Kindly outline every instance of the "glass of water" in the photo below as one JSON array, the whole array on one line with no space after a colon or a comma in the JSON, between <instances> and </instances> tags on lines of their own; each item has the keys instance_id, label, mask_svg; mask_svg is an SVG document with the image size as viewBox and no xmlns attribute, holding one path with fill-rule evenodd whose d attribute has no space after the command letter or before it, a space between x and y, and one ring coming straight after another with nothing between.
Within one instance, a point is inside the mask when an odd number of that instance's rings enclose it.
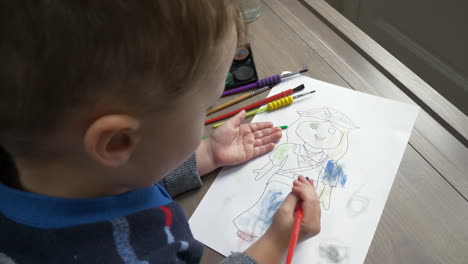
<instances>
[{"instance_id":1,"label":"glass of water","mask_svg":"<svg viewBox=\"0 0 468 264\"><path fill-rule=\"evenodd\" d=\"M241 15L246 22L252 22L259 18L261 14L261 0L238 0L239 2L240 9L241 13Z\"/></svg>"}]
</instances>

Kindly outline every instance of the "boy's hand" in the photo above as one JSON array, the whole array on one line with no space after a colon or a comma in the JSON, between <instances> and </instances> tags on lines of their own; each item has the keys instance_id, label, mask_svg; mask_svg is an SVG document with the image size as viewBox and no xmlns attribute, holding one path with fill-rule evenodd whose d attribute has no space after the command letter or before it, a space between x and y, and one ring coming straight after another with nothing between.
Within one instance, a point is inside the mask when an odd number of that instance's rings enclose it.
<instances>
[{"instance_id":1,"label":"boy's hand","mask_svg":"<svg viewBox=\"0 0 468 264\"><path fill-rule=\"evenodd\" d=\"M299 201L302 201L302 207L303 215L298 242L300 242L316 235L320 232L320 224L321 216L320 201L312 180L309 180L302 176L299 176L298 179L293 182L292 192L288 195L276 213L270 228L272 232L274 232L286 237L288 244L295 216L294 212L296 205Z\"/></svg>"},{"instance_id":2,"label":"boy's hand","mask_svg":"<svg viewBox=\"0 0 468 264\"><path fill-rule=\"evenodd\" d=\"M293 184L292 192L286 198L283 203L277 211L271 225L265 234L249 248L244 252L260 263L280 263L288 248L295 216L294 213L297 202L302 200L302 208L304 216L302 220L298 242L301 242L316 235L320 232L320 220L321 214L319 200L318 196L314 187L313 182L306 179L301 175Z\"/></svg>"},{"instance_id":3,"label":"boy's hand","mask_svg":"<svg viewBox=\"0 0 468 264\"><path fill-rule=\"evenodd\" d=\"M245 118L246 112L243 110L217 128L208 139L203 140L197 151L197 157L199 161L199 174L202 175L221 166L234 165L242 163L274 149L276 140L277 142L282 136L281 128L273 126L272 122L265 122L242 124L241 123Z\"/></svg>"}]
</instances>

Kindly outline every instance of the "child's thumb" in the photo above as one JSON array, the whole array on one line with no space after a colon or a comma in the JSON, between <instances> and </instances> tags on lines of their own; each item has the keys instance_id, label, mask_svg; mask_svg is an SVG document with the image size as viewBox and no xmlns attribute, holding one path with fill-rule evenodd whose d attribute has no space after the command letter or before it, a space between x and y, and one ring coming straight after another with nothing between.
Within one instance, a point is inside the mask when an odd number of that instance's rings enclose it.
<instances>
[{"instance_id":1,"label":"child's thumb","mask_svg":"<svg viewBox=\"0 0 468 264\"><path fill-rule=\"evenodd\" d=\"M242 110L234 116L230 119L231 120L226 121L230 123L235 127L239 126L244 119L245 119L246 115L246 111L244 110Z\"/></svg>"},{"instance_id":2,"label":"child's thumb","mask_svg":"<svg viewBox=\"0 0 468 264\"><path fill-rule=\"evenodd\" d=\"M280 206L286 211L289 213L290 212L293 214L296 207L296 205L299 201L299 197L293 193L292 192L288 194L288 195L283 202L284 203Z\"/></svg>"}]
</instances>

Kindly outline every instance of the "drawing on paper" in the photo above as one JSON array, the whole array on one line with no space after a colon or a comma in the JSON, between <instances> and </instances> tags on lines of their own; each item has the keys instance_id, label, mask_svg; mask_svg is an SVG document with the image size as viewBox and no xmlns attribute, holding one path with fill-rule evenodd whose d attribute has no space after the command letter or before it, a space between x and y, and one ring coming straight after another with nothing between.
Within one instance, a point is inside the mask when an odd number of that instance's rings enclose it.
<instances>
[{"instance_id":1,"label":"drawing on paper","mask_svg":"<svg viewBox=\"0 0 468 264\"><path fill-rule=\"evenodd\" d=\"M335 240L326 240L328 241L321 242L319 246L319 256L321 261L324 261L320 263L333 264L341 264L346 263L348 258L349 258L349 249L342 243Z\"/></svg>"},{"instance_id":2,"label":"drawing on paper","mask_svg":"<svg viewBox=\"0 0 468 264\"><path fill-rule=\"evenodd\" d=\"M355 216L359 215L365 211L368 207L370 203L370 201L368 197L362 192L364 185L361 185L357 190L353 192L353 193L350 197L346 205L346 210L350 216Z\"/></svg>"},{"instance_id":3,"label":"drawing on paper","mask_svg":"<svg viewBox=\"0 0 468 264\"><path fill-rule=\"evenodd\" d=\"M323 208L327 211L330 207L332 191L337 187L344 187L347 181L347 175L338 161L345 155L348 149L348 133L357 128L349 118L339 111L328 107L324 107L305 111L298 111L299 118L288 127L286 138L286 142L278 146L269 156L269 162L261 168L254 170L255 180L268 179L263 192L258 200L249 208L237 216L233 221L238 231L237 236L246 241L250 241L263 235L271 223L274 214L285 198L290 192L293 181L300 175L307 177L313 180Z\"/></svg>"}]
</instances>

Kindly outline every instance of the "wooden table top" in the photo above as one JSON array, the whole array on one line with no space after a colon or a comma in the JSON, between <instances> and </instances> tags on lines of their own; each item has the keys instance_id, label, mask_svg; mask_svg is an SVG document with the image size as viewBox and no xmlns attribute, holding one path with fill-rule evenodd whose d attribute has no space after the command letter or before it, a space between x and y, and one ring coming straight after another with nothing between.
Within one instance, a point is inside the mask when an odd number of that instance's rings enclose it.
<instances>
[{"instance_id":1,"label":"wooden table top","mask_svg":"<svg viewBox=\"0 0 468 264\"><path fill-rule=\"evenodd\" d=\"M366 259L365 263L468 263L468 142L468 118L396 59L322 0L263 0L263 12L260 18L249 25L249 36L259 77L263 78L288 70L292 71L306 67L310 70L306 76L355 90L403 102L416 103L422 108L417 120ZM204 184L201 188L176 197L183 207L187 217L191 216L220 170L203 177ZM216 263L223 259L221 255L206 247L202 263ZM265 97L268 93L264 93L210 116L216 116ZM230 100L237 95L219 99L219 103ZM211 134L211 126L206 126L205 135Z\"/></svg>"}]
</instances>

